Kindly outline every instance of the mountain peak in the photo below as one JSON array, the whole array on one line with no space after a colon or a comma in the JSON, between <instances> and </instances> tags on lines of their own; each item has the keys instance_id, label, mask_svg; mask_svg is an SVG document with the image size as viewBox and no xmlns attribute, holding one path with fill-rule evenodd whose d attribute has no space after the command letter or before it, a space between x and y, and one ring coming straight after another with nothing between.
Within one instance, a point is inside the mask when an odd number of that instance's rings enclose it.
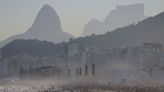
<instances>
[{"instance_id":1,"label":"mountain peak","mask_svg":"<svg viewBox=\"0 0 164 92\"><path fill-rule=\"evenodd\" d=\"M39 30L34 30L32 31L37 31L45 33L46 33L48 29L50 33L51 31L53 34L53 31L60 31L62 30L61 25L61 23L59 17L56 12L50 5L46 4L41 8L41 9L36 17L35 21L34 22L32 27L31 27L32 29L36 28Z\"/></svg>"},{"instance_id":2,"label":"mountain peak","mask_svg":"<svg viewBox=\"0 0 164 92\"><path fill-rule=\"evenodd\" d=\"M105 21L100 22L94 19L90 21L86 25L83 31L82 36L86 36L90 35L94 33L95 34L102 34L108 31L112 31L118 28L121 28L127 26L131 24L136 23L147 18L144 14L144 4L134 4L130 5L120 5L115 8L115 9L110 12L104 20Z\"/></svg>"},{"instance_id":3,"label":"mountain peak","mask_svg":"<svg viewBox=\"0 0 164 92\"><path fill-rule=\"evenodd\" d=\"M20 34L10 37L2 42L1 43L0 45L3 46L12 41L18 39L33 39L42 40L40 41L44 40L57 43L58 42L69 41L69 38L74 38L71 34L64 32L63 31L61 26L61 22L59 17L56 12L50 5L46 4L41 8L41 9L37 15L32 25L27 32Z\"/></svg>"},{"instance_id":4,"label":"mountain peak","mask_svg":"<svg viewBox=\"0 0 164 92\"><path fill-rule=\"evenodd\" d=\"M148 17L144 15L144 4L134 4L130 5L120 5L115 8L117 9L112 10L107 16L104 21L104 22L106 25L108 29L109 30L111 31L116 29L119 28L127 26L130 24L138 22L143 20L147 18Z\"/></svg>"},{"instance_id":5,"label":"mountain peak","mask_svg":"<svg viewBox=\"0 0 164 92\"><path fill-rule=\"evenodd\" d=\"M94 34L92 33L97 34L102 34L106 32L105 25L101 22L95 19L93 19L89 21L86 25L82 34L82 36L88 36Z\"/></svg>"},{"instance_id":6,"label":"mountain peak","mask_svg":"<svg viewBox=\"0 0 164 92\"><path fill-rule=\"evenodd\" d=\"M34 22L32 26L28 31L27 33L31 35L29 36L34 35L34 37L35 37L40 40L45 40L55 42L59 42L69 40L67 39L73 36L62 31L61 22L59 17L56 12L50 5L46 4L41 8L41 9L36 17Z\"/></svg>"},{"instance_id":7,"label":"mountain peak","mask_svg":"<svg viewBox=\"0 0 164 92\"><path fill-rule=\"evenodd\" d=\"M54 9L52 8L53 7L47 4L45 4L42 8L41 10L53 10L54 12Z\"/></svg>"}]
</instances>

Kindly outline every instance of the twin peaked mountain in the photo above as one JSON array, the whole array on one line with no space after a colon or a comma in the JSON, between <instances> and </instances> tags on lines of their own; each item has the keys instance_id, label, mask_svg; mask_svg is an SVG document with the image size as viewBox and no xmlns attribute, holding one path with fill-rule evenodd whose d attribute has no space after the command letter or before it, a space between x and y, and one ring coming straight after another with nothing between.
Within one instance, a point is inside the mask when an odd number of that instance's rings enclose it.
<instances>
[{"instance_id":1,"label":"twin peaked mountain","mask_svg":"<svg viewBox=\"0 0 164 92\"><path fill-rule=\"evenodd\" d=\"M52 42L57 42L68 41L70 37L71 38L75 38L72 35L62 31L61 22L57 14L54 9L50 6L46 4L47 5L44 5L36 17L32 26L28 30L28 31L22 34L19 34L9 38L7 40L0 42L1 46L3 46L12 41L12 40L19 39L33 39L44 40Z\"/></svg>"}]
</instances>

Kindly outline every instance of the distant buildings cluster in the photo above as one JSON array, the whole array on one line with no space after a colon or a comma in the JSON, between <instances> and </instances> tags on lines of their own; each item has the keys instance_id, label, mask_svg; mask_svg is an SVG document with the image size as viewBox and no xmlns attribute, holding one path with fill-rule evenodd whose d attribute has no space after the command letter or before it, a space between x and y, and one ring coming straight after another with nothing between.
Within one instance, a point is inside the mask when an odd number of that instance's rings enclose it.
<instances>
[{"instance_id":1,"label":"distant buildings cluster","mask_svg":"<svg viewBox=\"0 0 164 92\"><path fill-rule=\"evenodd\" d=\"M91 46L83 49L81 44L77 42L71 42L73 43L69 43L68 47L70 51L69 50L68 57L68 65L69 73L70 77L74 80L87 81L89 80L95 82L107 82L111 81L115 83L119 83L123 81L136 81L140 82L147 81L159 81L163 80L164 74L163 66L164 66L164 57L163 47L161 44L149 43L144 43L143 45L139 46L120 48L115 48L107 50L103 50L96 48L98 47Z\"/></svg>"},{"instance_id":2,"label":"distant buildings cluster","mask_svg":"<svg viewBox=\"0 0 164 92\"><path fill-rule=\"evenodd\" d=\"M69 42L67 45L67 50L66 55L60 56L48 56L40 58L36 57L33 57L23 53L14 57L5 59L2 60L1 53L0 54L0 59L1 63L0 64L1 68L0 72L1 78L6 77L32 78L33 77L43 77L41 76L47 77L62 78L67 79L72 81L89 82L89 81L94 82L104 82L102 83L111 82L117 83L124 82L140 82L153 81L160 82L164 83L163 79L164 75L164 51L163 46L162 44L150 43L144 43L143 45L139 46L126 47L122 48L102 49L97 48L99 47L93 46L85 47L79 42Z\"/></svg>"},{"instance_id":3,"label":"distant buildings cluster","mask_svg":"<svg viewBox=\"0 0 164 92\"><path fill-rule=\"evenodd\" d=\"M0 62L2 62L1 66L2 70L2 77L6 77L21 78L34 78L51 77L57 77L61 78L60 74L61 75L65 76L66 73L63 72L66 71L66 61L64 57L62 56L49 56L40 58L38 57L33 57L23 53L16 56L10 58L4 59Z\"/></svg>"}]
</instances>

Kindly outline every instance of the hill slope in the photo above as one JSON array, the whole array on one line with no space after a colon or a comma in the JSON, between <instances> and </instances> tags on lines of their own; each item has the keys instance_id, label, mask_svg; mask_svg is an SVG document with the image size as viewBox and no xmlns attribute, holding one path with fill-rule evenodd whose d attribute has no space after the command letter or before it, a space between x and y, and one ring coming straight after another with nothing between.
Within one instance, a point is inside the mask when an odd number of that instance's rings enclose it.
<instances>
[{"instance_id":1,"label":"hill slope","mask_svg":"<svg viewBox=\"0 0 164 92\"><path fill-rule=\"evenodd\" d=\"M3 58L8 58L14 56L16 56L20 54L27 54L31 56L37 57L52 56L58 55L58 56L62 55L61 56L66 54L66 43L55 44L51 42L44 41L34 40L15 40L7 44L2 48L2 52Z\"/></svg>"},{"instance_id":2,"label":"hill slope","mask_svg":"<svg viewBox=\"0 0 164 92\"><path fill-rule=\"evenodd\" d=\"M163 37L164 31L164 13L162 13L156 16L152 17L151 17L143 21L142 21L137 24L132 24L126 27L117 29L111 32L105 33L107 34L99 35L93 35L88 37L75 39L76 41L80 41L82 43L87 46L90 45L95 45L101 48L112 48L124 46L138 45L143 43L146 42L156 42L164 44L164 35Z\"/></svg>"}]
</instances>

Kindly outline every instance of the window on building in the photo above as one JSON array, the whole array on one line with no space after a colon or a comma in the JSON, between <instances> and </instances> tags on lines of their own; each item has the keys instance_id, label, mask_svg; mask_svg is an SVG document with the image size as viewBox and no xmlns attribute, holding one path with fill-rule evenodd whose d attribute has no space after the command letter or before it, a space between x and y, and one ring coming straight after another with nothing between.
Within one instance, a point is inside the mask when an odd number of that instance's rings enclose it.
<instances>
[{"instance_id":1,"label":"window on building","mask_svg":"<svg viewBox=\"0 0 164 92\"><path fill-rule=\"evenodd\" d=\"M78 76L78 68L76 68L76 76Z\"/></svg>"},{"instance_id":2,"label":"window on building","mask_svg":"<svg viewBox=\"0 0 164 92\"><path fill-rule=\"evenodd\" d=\"M79 75L82 75L82 70L80 66L79 71Z\"/></svg>"},{"instance_id":3,"label":"window on building","mask_svg":"<svg viewBox=\"0 0 164 92\"><path fill-rule=\"evenodd\" d=\"M85 65L85 75L88 75L88 65Z\"/></svg>"},{"instance_id":4,"label":"window on building","mask_svg":"<svg viewBox=\"0 0 164 92\"><path fill-rule=\"evenodd\" d=\"M68 76L70 76L70 69L68 69Z\"/></svg>"},{"instance_id":5,"label":"window on building","mask_svg":"<svg viewBox=\"0 0 164 92\"><path fill-rule=\"evenodd\" d=\"M95 64L92 64L92 75L95 75Z\"/></svg>"}]
</instances>

